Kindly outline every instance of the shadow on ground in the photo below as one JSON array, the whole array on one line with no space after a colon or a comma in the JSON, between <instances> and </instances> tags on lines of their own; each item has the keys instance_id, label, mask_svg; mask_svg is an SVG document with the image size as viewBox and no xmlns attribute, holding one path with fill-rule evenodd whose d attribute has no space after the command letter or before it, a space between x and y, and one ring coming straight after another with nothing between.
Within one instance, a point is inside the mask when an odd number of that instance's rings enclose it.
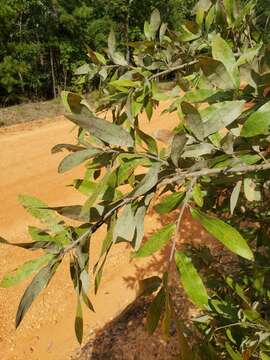
<instances>
[{"instance_id":1,"label":"shadow on ground","mask_svg":"<svg viewBox=\"0 0 270 360\"><path fill-rule=\"evenodd\" d=\"M160 328L151 336L146 332L145 327L147 309L152 299L139 298L131 304L116 318L109 323L102 329L96 332L95 337L89 340L77 357L73 360L151 360L155 359L164 360L177 358L178 348L175 326L172 324L170 331L172 336L165 341ZM197 246L206 245L215 253L219 253L223 250L212 237L205 233L201 226L192 220L188 212L186 212L183 219L183 223L177 242L177 248L180 252L187 245ZM143 268L137 267L134 276L124 278L128 287L132 288L136 288L138 281L155 274L162 275L167 268L170 254L171 244L162 250L158 256L153 256L148 265ZM196 314L195 308L187 299L181 287L173 285L173 295L176 313L187 325L192 316ZM163 226L166 224L175 222L177 217L177 212L168 215L159 217L158 222ZM178 284L179 280L178 276L175 270L171 276L174 284Z\"/></svg>"},{"instance_id":2,"label":"shadow on ground","mask_svg":"<svg viewBox=\"0 0 270 360\"><path fill-rule=\"evenodd\" d=\"M173 355L177 353L177 343L174 329L172 329L172 336L169 341L165 341L162 337L160 329L151 337L145 330L145 320L147 309L150 302L145 299L138 299L126 308L119 316L109 323L101 330L96 333L95 339L89 341L76 359L79 360L150 360L155 359L166 360L172 359Z\"/></svg>"}]
</instances>

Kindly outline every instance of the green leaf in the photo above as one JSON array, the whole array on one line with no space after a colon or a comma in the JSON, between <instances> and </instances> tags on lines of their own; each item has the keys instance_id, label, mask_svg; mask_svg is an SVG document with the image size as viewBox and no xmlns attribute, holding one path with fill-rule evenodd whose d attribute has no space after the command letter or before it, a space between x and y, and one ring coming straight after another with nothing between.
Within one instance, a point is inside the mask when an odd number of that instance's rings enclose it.
<instances>
[{"instance_id":1,"label":"green leaf","mask_svg":"<svg viewBox=\"0 0 270 360\"><path fill-rule=\"evenodd\" d=\"M213 5L208 12L208 13L205 20L205 24L206 32L209 32L210 29L212 24L213 24L213 22L215 18L216 9L215 5Z\"/></svg>"},{"instance_id":2,"label":"green leaf","mask_svg":"<svg viewBox=\"0 0 270 360\"><path fill-rule=\"evenodd\" d=\"M125 66L129 65L128 64L128 63L125 58L124 55L118 52L115 52L111 57L113 61L116 65Z\"/></svg>"},{"instance_id":3,"label":"green leaf","mask_svg":"<svg viewBox=\"0 0 270 360\"><path fill-rule=\"evenodd\" d=\"M98 155L101 153L101 150L94 148L90 148L88 149L87 149L70 154L62 160L58 168L58 173L63 173L79 165L85 161Z\"/></svg>"},{"instance_id":4,"label":"green leaf","mask_svg":"<svg viewBox=\"0 0 270 360\"><path fill-rule=\"evenodd\" d=\"M144 26L144 34L147 40L151 40L152 38L152 34L150 30L150 23L147 21L145 21Z\"/></svg>"},{"instance_id":5,"label":"green leaf","mask_svg":"<svg viewBox=\"0 0 270 360\"><path fill-rule=\"evenodd\" d=\"M204 155L211 154L215 149L216 148L212 145L208 143L201 143L199 144L198 144L186 146L185 151L182 155L182 158L188 158L192 157L197 158Z\"/></svg>"},{"instance_id":6,"label":"green leaf","mask_svg":"<svg viewBox=\"0 0 270 360\"><path fill-rule=\"evenodd\" d=\"M246 49L245 49L243 54L241 55L237 61L237 65L240 66L245 64L246 63L251 63L254 59L259 53L260 50L262 46L262 44L259 44L252 48Z\"/></svg>"},{"instance_id":7,"label":"green leaf","mask_svg":"<svg viewBox=\"0 0 270 360\"><path fill-rule=\"evenodd\" d=\"M241 179L240 181L238 181L233 190L230 199L230 210L232 216L233 214L238 201L241 189L242 183Z\"/></svg>"},{"instance_id":8,"label":"green leaf","mask_svg":"<svg viewBox=\"0 0 270 360\"><path fill-rule=\"evenodd\" d=\"M100 286L101 281L103 274L104 267L106 262L109 251L110 250L108 250L103 260L101 265L98 270L95 277L95 293L96 295Z\"/></svg>"},{"instance_id":9,"label":"green leaf","mask_svg":"<svg viewBox=\"0 0 270 360\"><path fill-rule=\"evenodd\" d=\"M108 187L108 183L110 179L114 174L114 173L107 172L104 176L96 185L93 192L92 193L83 206L81 210L81 212L80 216L84 216L88 215L90 210L101 195L103 195L106 190Z\"/></svg>"},{"instance_id":10,"label":"green leaf","mask_svg":"<svg viewBox=\"0 0 270 360\"><path fill-rule=\"evenodd\" d=\"M82 150L86 149L85 148L77 145L67 144L57 144L51 149L51 153L54 154L60 152L64 149L68 150L69 151L74 152Z\"/></svg>"},{"instance_id":11,"label":"green leaf","mask_svg":"<svg viewBox=\"0 0 270 360\"><path fill-rule=\"evenodd\" d=\"M113 241L114 243L118 241L125 240L129 242L131 242L133 238L136 226L134 214L131 204L127 204L123 211L118 218L115 225L113 236Z\"/></svg>"},{"instance_id":12,"label":"green leaf","mask_svg":"<svg viewBox=\"0 0 270 360\"><path fill-rule=\"evenodd\" d=\"M195 89L197 90L190 91L186 93L185 94L182 99L188 102L195 103L199 103L204 102L209 98L215 95L218 92L214 89Z\"/></svg>"},{"instance_id":13,"label":"green leaf","mask_svg":"<svg viewBox=\"0 0 270 360\"><path fill-rule=\"evenodd\" d=\"M134 156L133 158L120 160L119 156L118 159L120 163L120 165L117 172L117 177L118 185L120 185L124 184L129 177L133 174L135 169L140 165L149 165L149 161L143 158Z\"/></svg>"},{"instance_id":14,"label":"green leaf","mask_svg":"<svg viewBox=\"0 0 270 360\"><path fill-rule=\"evenodd\" d=\"M182 102L181 106L183 112L185 116L185 121L187 126L192 132L196 137L198 140L202 141L204 138L204 129L202 121L200 114L197 109L190 104L186 102Z\"/></svg>"},{"instance_id":15,"label":"green leaf","mask_svg":"<svg viewBox=\"0 0 270 360\"><path fill-rule=\"evenodd\" d=\"M157 276L153 276L139 281L139 287L138 296L145 296L150 295L158 290L162 283L162 281L160 277Z\"/></svg>"},{"instance_id":16,"label":"green leaf","mask_svg":"<svg viewBox=\"0 0 270 360\"><path fill-rule=\"evenodd\" d=\"M161 24L161 20L160 13L158 9L156 9L152 12L150 22L150 26L149 28L152 35L152 38L155 38L156 33L158 30Z\"/></svg>"},{"instance_id":17,"label":"green leaf","mask_svg":"<svg viewBox=\"0 0 270 360\"><path fill-rule=\"evenodd\" d=\"M257 1L255 0L251 0L247 2L246 3L245 5L241 7L240 12L236 19L234 23L235 28L242 26L243 23L245 23L245 17L248 15L252 15L256 16L257 15L253 14L252 13L253 8L257 5Z\"/></svg>"},{"instance_id":18,"label":"green leaf","mask_svg":"<svg viewBox=\"0 0 270 360\"><path fill-rule=\"evenodd\" d=\"M270 128L270 101L269 101L261 107L255 112L251 115L248 118L245 122L241 131L241 136L249 138L254 136L261 135L265 135L269 134Z\"/></svg>"},{"instance_id":19,"label":"green leaf","mask_svg":"<svg viewBox=\"0 0 270 360\"><path fill-rule=\"evenodd\" d=\"M84 64L82 65L76 69L74 74L77 75L86 75L91 71L91 67L90 64Z\"/></svg>"},{"instance_id":20,"label":"green leaf","mask_svg":"<svg viewBox=\"0 0 270 360\"><path fill-rule=\"evenodd\" d=\"M140 139L147 145L149 152L154 154L158 154L158 149L156 141L153 137L145 133L141 130L138 128L136 128L136 132Z\"/></svg>"},{"instance_id":21,"label":"green leaf","mask_svg":"<svg viewBox=\"0 0 270 360\"><path fill-rule=\"evenodd\" d=\"M117 125L97 117L89 111L84 114L69 114L65 116L79 126L84 129L90 132L91 134L99 139L112 145L125 146L133 146L134 141L129 133L120 126Z\"/></svg>"},{"instance_id":22,"label":"green leaf","mask_svg":"<svg viewBox=\"0 0 270 360\"><path fill-rule=\"evenodd\" d=\"M75 322L75 332L77 339L80 345L82 343L83 337L83 316L81 303L79 295L77 301L77 306Z\"/></svg>"},{"instance_id":23,"label":"green leaf","mask_svg":"<svg viewBox=\"0 0 270 360\"><path fill-rule=\"evenodd\" d=\"M88 297L82 289L82 299L84 303L90 311L95 312L95 309L94 309L93 305Z\"/></svg>"},{"instance_id":24,"label":"green leaf","mask_svg":"<svg viewBox=\"0 0 270 360\"><path fill-rule=\"evenodd\" d=\"M96 273L95 279L94 284L95 282L95 286L94 288L95 294L97 294L101 281L103 274L104 267L106 263L112 244L113 236L114 224L112 224L109 229L105 238L103 241L100 257L98 261L95 265L92 272ZM100 260L104 254L106 254L105 255L100 266L98 270L97 269Z\"/></svg>"},{"instance_id":25,"label":"green leaf","mask_svg":"<svg viewBox=\"0 0 270 360\"><path fill-rule=\"evenodd\" d=\"M245 291L245 289L238 284L232 277L228 276L226 279L226 282L235 292L249 307L251 307L251 303L250 299L246 296ZM258 319L258 313L254 310L257 315L256 316ZM260 315L259 316L260 318Z\"/></svg>"},{"instance_id":26,"label":"green leaf","mask_svg":"<svg viewBox=\"0 0 270 360\"><path fill-rule=\"evenodd\" d=\"M57 207L53 207L52 209L62 216L70 219L82 222L82 221L89 222L90 222L91 216L91 214L87 214L86 216L81 216L80 213L81 215L82 206L80 205L71 205L69 206ZM93 211L95 210L94 208Z\"/></svg>"},{"instance_id":27,"label":"green leaf","mask_svg":"<svg viewBox=\"0 0 270 360\"><path fill-rule=\"evenodd\" d=\"M97 59L102 65L106 65L107 62L104 56L101 54L97 52L94 52L95 55Z\"/></svg>"},{"instance_id":28,"label":"green leaf","mask_svg":"<svg viewBox=\"0 0 270 360\"><path fill-rule=\"evenodd\" d=\"M161 214L165 214L177 209L182 202L185 196L185 193L183 193L175 192L165 197L159 204L155 205L154 209L155 209L157 213Z\"/></svg>"},{"instance_id":29,"label":"green leaf","mask_svg":"<svg viewBox=\"0 0 270 360\"><path fill-rule=\"evenodd\" d=\"M50 262L46 267L42 268L34 278L30 284L25 291L22 297L17 311L16 318L16 328L19 326L29 308L34 300L37 296L43 289L47 287L55 272L61 261L55 259Z\"/></svg>"},{"instance_id":30,"label":"green leaf","mask_svg":"<svg viewBox=\"0 0 270 360\"><path fill-rule=\"evenodd\" d=\"M84 195L89 196L95 191L96 187L96 183L92 181L86 180L76 179L78 180L74 180L74 187L80 192Z\"/></svg>"},{"instance_id":31,"label":"green leaf","mask_svg":"<svg viewBox=\"0 0 270 360\"><path fill-rule=\"evenodd\" d=\"M260 359L263 360L270 360L270 356L269 356L266 354L262 352L260 354Z\"/></svg>"},{"instance_id":32,"label":"green leaf","mask_svg":"<svg viewBox=\"0 0 270 360\"><path fill-rule=\"evenodd\" d=\"M168 24L166 23L162 23L160 29L159 34L160 42L162 43L164 39L168 26Z\"/></svg>"},{"instance_id":33,"label":"green leaf","mask_svg":"<svg viewBox=\"0 0 270 360\"><path fill-rule=\"evenodd\" d=\"M195 202L199 207L203 207L204 201L202 192L200 186L197 184L196 184L193 189L193 194L192 192L193 198Z\"/></svg>"},{"instance_id":34,"label":"green leaf","mask_svg":"<svg viewBox=\"0 0 270 360\"><path fill-rule=\"evenodd\" d=\"M172 320L172 311L171 306L170 295L167 291L166 293L165 306L164 318L163 316L162 323L162 331L165 338L166 339L168 339L170 335L170 328Z\"/></svg>"},{"instance_id":35,"label":"green leaf","mask_svg":"<svg viewBox=\"0 0 270 360\"><path fill-rule=\"evenodd\" d=\"M106 235L103 241L102 246L101 252L100 254L100 258L109 251L110 248L113 242L113 234L115 225L115 221L114 219L111 223Z\"/></svg>"},{"instance_id":36,"label":"green leaf","mask_svg":"<svg viewBox=\"0 0 270 360\"><path fill-rule=\"evenodd\" d=\"M257 186L253 179L249 178L245 178L244 181L244 192L246 197L248 201L252 202L253 201L261 201L261 193L258 189L257 191Z\"/></svg>"},{"instance_id":37,"label":"green leaf","mask_svg":"<svg viewBox=\"0 0 270 360\"><path fill-rule=\"evenodd\" d=\"M178 167L180 158L188 139L184 133L179 133L174 136L173 139L171 147L171 151L170 156L173 163L176 167Z\"/></svg>"},{"instance_id":38,"label":"green leaf","mask_svg":"<svg viewBox=\"0 0 270 360\"><path fill-rule=\"evenodd\" d=\"M222 62L229 74L236 88L239 88L240 84L240 73L236 63L236 61L232 50L225 40L219 35L215 35L213 39L212 44L212 50L213 58L218 61Z\"/></svg>"},{"instance_id":39,"label":"green leaf","mask_svg":"<svg viewBox=\"0 0 270 360\"><path fill-rule=\"evenodd\" d=\"M194 218L201 223L201 224L210 234L216 238L222 243L230 250L234 253L246 259L251 260L255 260L252 252L246 241L238 231L228 224L219 219L211 217L205 214L197 209L191 209L191 213Z\"/></svg>"},{"instance_id":40,"label":"green leaf","mask_svg":"<svg viewBox=\"0 0 270 360\"><path fill-rule=\"evenodd\" d=\"M201 308L207 307L208 303L208 295L205 287L196 269L192 263L190 257L183 253L176 252L175 257L176 264L179 272L182 285L188 296L192 301L196 305Z\"/></svg>"},{"instance_id":41,"label":"green leaf","mask_svg":"<svg viewBox=\"0 0 270 360\"><path fill-rule=\"evenodd\" d=\"M147 315L147 319L146 328L149 334L153 334L157 327L161 316L163 311L164 311L166 295L165 290L164 288L161 288L157 295L151 304L148 310Z\"/></svg>"},{"instance_id":42,"label":"green leaf","mask_svg":"<svg viewBox=\"0 0 270 360\"><path fill-rule=\"evenodd\" d=\"M141 204L136 211L135 218L135 225L136 223L135 230L135 235L133 239L133 246L135 251L137 251L141 245L142 239L143 241L144 232L144 228L145 216L147 208L145 204Z\"/></svg>"},{"instance_id":43,"label":"green leaf","mask_svg":"<svg viewBox=\"0 0 270 360\"><path fill-rule=\"evenodd\" d=\"M197 24L201 27L203 23L204 17L205 12L207 12L211 5L211 1L209 0L199 0L196 5L194 10L196 11L196 20Z\"/></svg>"},{"instance_id":44,"label":"green leaf","mask_svg":"<svg viewBox=\"0 0 270 360\"><path fill-rule=\"evenodd\" d=\"M138 197L143 195L149 191L157 184L158 180L158 175L161 167L160 163L154 163L153 165L146 174L141 181L135 188L131 195L135 197Z\"/></svg>"},{"instance_id":45,"label":"green leaf","mask_svg":"<svg viewBox=\"0 0 270 360\"><path fill-rule=\"evenodd\" d=\"M44 244L44 242L39 242L21 243L11 243L9 242L5 239L1 237L0 238L0 244L4 244L6 245L13 246L25 249L35 251L33 250L38 250L47 248L47 243Z\"/></svg>"},{"instance_id":46,"label":"green leaf","mask_svg":"<svg viewBox=\"0 0 270 360\"><path fill-rule=\"evenodd\" d=\"M196 33L190 31L187 25L188 24L184 25L181 26L181 33L179 37L180 40L184 42L187 42L198 39L201 35L201 33L200 31L196 32L195 30L199 30L197 29L193 29Z\"/></svg>"},{"instance_id":47,"label":"green leaf","mask_svg":"<svg viewBox=\"0 0 270 360\"><path fill-rule=\"evenodd\" d=\"M231 347L229 343L226 343L225 345L226 349L230 356L232 360L242 360L242 357L240 353L239 352L235 352L232 347Z\"/></svg>"},{"instance_id":48,"label":"green leaf","mask_svg":"<svg viewBox=\"0 0 270 360\"><path fill-rule=\"evenodd\" d=\"M134 81L127 79L120 79L112 81L108 84L110 85L116 88L116 89L120 89L121 92L121 88L125 87L130 88L136 88L140 86L140 82L136 81Z\"/></svg>"},{"instance_id":49,"label":"green leaf","mask_svg":"<svg viewBox=\"0 0 270 360\"><path fill-rule=\"evenodd\" d=\"M218 88L224 90L230 90L234 88L234 84L228 72L222 62L215 60L212 58L204 57L200 57L199 60L199 64L202 70L208 81Z\"/></svg>"},{"instance_id":50,"label":"green leaf","mask_svg":"<svg viewBox=\"0 0 270 360\"><path fill-rule=\"evenodd\" d=\"M211 134L213 134L222 129L225 128L236 120L241 114L244 109L245 101L227 101L215 104L201 111L200 114L203 122L204 132L204 136L208 136Z\"/></svg>"},{"instance_id":51,"label":"green leaf","mask_svg":"<svg viewBox=\"0 0 270 360\"><path fill-rule=\"evenodd\" d=\"M55 239L51 236L45 231L36 227L30 226L28 228L28 232L34 242L39 242L37 241L46 242L53 242L54 240Z\"/></svg>"},{"instance_id":52,"label":"green leaf","mask_svg":"<svg viewBox=\"0 0 270 360\"><path fill-rule=\"evenodd\" d=\"M33 216L38 219L48 224L52 231L57 232L61 232L65 231L65 229L62 225L58 224L60 223L60 219L55 215L54 211L50 210L47 205L38 199L37 198L25 195L20 195L18 198L19 203Z\"/></svg>"},{"instance_id":53,"label":"green leaf","mask_svg":"<svg viewBox=\"0 0 270 360\"><path fill-rule=\"evenodd\" d=\"M153 115L153 103L152 99L149 99L145 107L145 111L147 115L148 120L151 121L151 119Z\"/></svg>"},{"instance_id":54,"label":"green leaf","mask_svg":"<svg viewBox=\"0 0 270 360\"><path fill-rule=\"evenodd\" d=\"M116 49L116 41L115 34L113 30L111 30L108 38L108 49L111 56L115 51Z\"/></svg>"},{"instance_id":55,"label":"green leaf","mask_svg":"<svg viewBox=\"0 0 270 360\"><path fill-rule=\"evenodd\" d=\"M81 95L67 91L62 91L61 94L62 101L66 111L69 113L73 113L80 114L82 110L83 106L81 103L84 99Z\"/></svg>"},{"instance_id":56,"label":"green leaf","mask_svg":"<svg viewBox=\"0 0 270 360\"><path fill-rule=\"evenodd\" d=\"M244 155L239 155L239 159L240 158L242 163L249 165L252 165L258 163L260 160L261 162L261 157L259 155L255 154L242 154Z\"/></svg>"},{"instance_id":57,"label":"green leaf","mask_svg":"<svg viewBox=\"0 0 270 360\"><path fill-rule=\"evenodd\" d=\"M0 287L7 288L19 284L38 270L43 266L47 264L52 259L53 255L49 254L38 258L34 260L29 261L25 263L14 271L9 274L5 275L1 282L0 283Z\"/></svg>"},{"instance_id":58,"label":"green leaf","mask_svg":"<svg viewBox=\"0 0 270 360\"><path fill-rule=\"evenodd\" d=\"M141 248L132 255L135 257L146 257L150 256L161 249L169 242L173 235L176 229L176 225L174 224L169 224L159 230L147 240L145 244L141 246Z\"/></svg>"},{"instance_id":59,"label":"green leaf","mask_svg":"<svg viewBox=\"0 0 270 360\"><path fill-rule=\"evenodd\" d=\"M224 0L224 6L227 17L227 21L230 26L233 23L234 19L234 0Z\"/></svg>"}]
</instances>

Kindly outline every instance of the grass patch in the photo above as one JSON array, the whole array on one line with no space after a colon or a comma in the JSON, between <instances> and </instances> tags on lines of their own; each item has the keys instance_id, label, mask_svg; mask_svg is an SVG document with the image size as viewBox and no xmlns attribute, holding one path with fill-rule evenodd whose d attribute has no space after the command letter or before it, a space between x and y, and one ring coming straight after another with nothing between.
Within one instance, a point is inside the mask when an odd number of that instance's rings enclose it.
<instances>
[{"instance_id":1,"label":"grass patch","mask_svg":"<svg viewBox=\"0 0 270 360\"><path fill-rule=\"evenodd\" d=\"M23 104L17 105L12 106L4 108L0 108L0 126L7 126L19 123L28 122L44 118L52 118L60 115L64 113L64 109L60 98L41 102L31 102Z\"/></svg>"}]
</instances>

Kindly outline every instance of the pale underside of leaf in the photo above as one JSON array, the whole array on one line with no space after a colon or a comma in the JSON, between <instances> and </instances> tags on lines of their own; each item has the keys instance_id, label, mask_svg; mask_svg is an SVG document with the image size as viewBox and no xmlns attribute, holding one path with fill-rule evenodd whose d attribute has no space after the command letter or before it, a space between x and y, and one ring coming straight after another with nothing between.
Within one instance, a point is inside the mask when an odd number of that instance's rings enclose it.
<instances>
[{"instance_id":1,"label":"pale underside of leaf","mask_svg":"<svg viewBox=\"0 0 270 360\"><path fill-rule=\"evenodd\" d=\"M88 111L87 115L83 114L69 114L65 116L79 126L84 129L90 132L91 134L99 139L112 145L125 146L133 146L134 141L129 133L120 126L109 122L103 119L99 118L89 112Z\"/></svg>"},{"instance_id":2,"label":"pale underside of leaf","mask_svg":"<svg viewBox=\"0 0 270 360\"><path fill-rule=\"evenodd\" d=\"M234 211L238 201L241 189L242 183L241 179L240 181L238 181L233 190L230 199L230 211L233 216Z\"/></svg>"}]
</instances>

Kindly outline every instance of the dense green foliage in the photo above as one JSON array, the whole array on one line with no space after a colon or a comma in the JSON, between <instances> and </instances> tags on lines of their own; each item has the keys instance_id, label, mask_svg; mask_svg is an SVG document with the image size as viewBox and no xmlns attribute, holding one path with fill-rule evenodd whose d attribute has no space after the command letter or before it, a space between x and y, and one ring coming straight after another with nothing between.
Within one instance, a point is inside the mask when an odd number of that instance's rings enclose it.
<instances>
[{"instance_id":1,"label":"dense green foliage","mask_svg":"<svg viewBox=\"0 0 270 360\"><path fill-rule=\"evenodd\" d=\"M268 360L270 356L270 246L269 237L270 113L270 74L269 51L265 34L260 32L262 17L268 17L267 13L257 15L256 1L218 0L200 0L196 6L194 19L182 23L179 33L171 30L161 20L159 11L155 9L144 25L144 39L130 44L133 49L129 63L125 56L126 47L117 43L114 31L110 32L106 53L89 51L90 61L77 69L76 73L82 83L98 84L98 97L95 108L89 105L82 95L71 92L62 92L68 119L79 126L77 145L65 144L55 145L52 153L68 149L69 153L59 165L59 172L63 173L82 163L86 165L85 178L74 181L74 187L86 196L85 204L51 208L38 199L22 195L19 200L29 213L46 224L45 229L29 226L29 234L33 241L25 244L10 244L32 250L43 249L44 256L26 263L2 279L1 286L8 287L19 283L31 275L35 275L25 291L17 310L16 327L20 324L36 296L47 286L65 256L69 256L71 278L78 298L75 328L78 341L83 340L83 321L82 302L93 311L89 297L102 286L102 273L112 247L121 242L128 243L133 258L149 257L168 246L170 254L165 258L161 273L141 281L138 296L152 296L153 300L148 311L146 328L152 335L160 323L166 339L170 334L171 324L176 324L179 343L178 359L185 360ZM171 134L171 139L161 144L141 128L141 113L146 113L150 122L157 106L164 100L168 101L166 112L175 113L180 122ZM178 242L185 210L216 240L215 245L198 247ZM179 286L197 308L199 315L187 326L177 311L176 290ZM144 240L144 224L149 208L162 215L175 211L164 226ZM90 260L89 247L95 233L102 225L108 228L98 263L92 267ZM64 218L80 221L80 226L72 226ZM169 77L171 82L164 87L161 80ZM112 116L112 122L101 116L109 112ZM269 23L264 23L265 30L269 29ZM0 242L8 244L7 240L0 238ZM176 270L179 281L175 282ZM95 284L91 292L89 286Z\"/></svg>"},{"instance_id":2,"label":"dense green foliage","mask_svg":"<svg viewBox=\"0 0 270 360\"><path fill-rule=\"evenodd\" d=\"M181 20L192 8L193 0L186 1L180 0L146 0L142 1L136 0L68 0L0 0L0 104L7 104L34 99L51 98L60 94L61 89L76 88L72 81L72 74L79 64L86 61L88 47L100 51L105 48L110 28L114 27L121 43L124 48L129 40L140 39L145 16L149 16L155 6L160 9L166 22L176 29Z\"/></svg>"}]
</instances>

